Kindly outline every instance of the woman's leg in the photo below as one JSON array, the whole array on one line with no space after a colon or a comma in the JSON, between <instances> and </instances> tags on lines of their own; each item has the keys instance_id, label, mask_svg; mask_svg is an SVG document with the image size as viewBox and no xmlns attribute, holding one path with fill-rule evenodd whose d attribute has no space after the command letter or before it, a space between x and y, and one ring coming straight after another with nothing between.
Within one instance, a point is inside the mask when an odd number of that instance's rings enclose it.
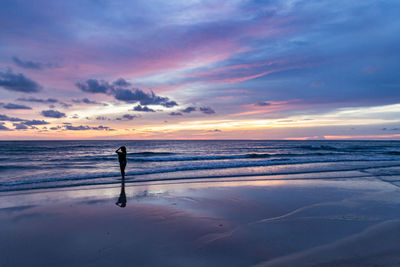
<instances>
[{"instance_id":1,"label":"woman's leg","mask_svg":"<svg viewBox=\"0 0 400 267\"><path fill-rule=\"evenodd\" d=\"M122 179L126 178L125 177L125 171L126 163L120 162L120 167Z\"/></svg>"}]
</instances>

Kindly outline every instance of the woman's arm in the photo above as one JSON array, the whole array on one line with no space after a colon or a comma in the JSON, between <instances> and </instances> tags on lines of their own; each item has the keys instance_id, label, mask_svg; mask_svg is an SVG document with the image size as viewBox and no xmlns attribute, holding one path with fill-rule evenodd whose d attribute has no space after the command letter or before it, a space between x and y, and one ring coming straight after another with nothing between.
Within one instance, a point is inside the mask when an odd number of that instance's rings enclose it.
<instances>
[{"instance_id":1,"label":"woman's arm","mask_svg":"<svg viewBox=\"0 0 400 267\"><path fill-rule=\"evenodd\" d=\"M118 152L120 149L119 147L115 152L116 153L120 153Z\"/></svg>"}]
</instances>

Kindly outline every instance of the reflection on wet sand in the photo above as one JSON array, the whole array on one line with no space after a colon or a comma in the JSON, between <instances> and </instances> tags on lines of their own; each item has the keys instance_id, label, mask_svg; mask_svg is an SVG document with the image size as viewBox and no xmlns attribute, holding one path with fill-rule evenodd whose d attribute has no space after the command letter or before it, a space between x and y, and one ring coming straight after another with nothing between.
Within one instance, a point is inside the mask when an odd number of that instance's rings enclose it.
<instances>
[{"instance_id":1,"label":"reflection on wet sand","mask_svg":"<svg viewBox=\"0 0 400 267\"><path fill-rule=\"evenodd\" d=\"M118 199L116 203L116 205L122 208L126 207L127 199L126 200L125 185L125 180L126 179L122 178L121 183L121 191Z\"/></svg>"}]
</instances>

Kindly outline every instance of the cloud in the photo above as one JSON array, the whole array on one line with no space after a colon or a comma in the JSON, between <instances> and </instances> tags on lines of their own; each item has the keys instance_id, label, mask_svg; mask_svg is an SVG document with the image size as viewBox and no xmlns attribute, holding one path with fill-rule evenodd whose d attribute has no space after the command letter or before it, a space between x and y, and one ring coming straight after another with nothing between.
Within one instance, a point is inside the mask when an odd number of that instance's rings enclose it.
<instances>
[{"instance_id":1,"label":"cloud","mask_svg":"<svg viewBox=\"0 0 400 267\"><path fill-rule=\"evenodd\" d=\"M383 128L380 130L384 131L388 130L389 131L399 131L400 129L400 128L389 128L391 129L387 128Z\"/></svg>"},{"instance_id":2,"label":"cloud","mask_svg":"<svg viewBox=\"0 0 400 267\"><path fill-rule=\"evenodd\" d=\"M124 79L123 78L119 78L119 79L113 82L113 85L120 87L129 87L131 84Z\"/></svg>"},{"instance_id":3,"label":"cloud","mask_svg":"<svg viewBox=\"0 0 400 267\"><path fill-rule=\"evenodd\" d=\"M174 101L170 101L169 99L170 98L157 96L154 92L147 93L139 89L116 89L115 91L115 95L114 95L117 100L120 100L129 103L134 103L139 102L141 106L142 105L160 105L164 106L168 108L171 107L179 105Z\"/></svg>"},{"instance_id":4,"label":"cloud","mask_svg":"<svg viewBox=\"0 0 400 267\"><path fill-rule=\"evenodd\" d=\"M128 120L132 120L138 116L131 115L129 114L125 114L121 117Z\"/></svg>"},{"instance_id":5,"label":"cloud","mask_svg":"<svg viewBox=\"0 0 400 267\"><path fill-rule=\"evenodd\" d=\"M49 124L49 122L42 120L37 120L33 119L35 120L27 120L23 123L30 126L37 125L44 125Z\"/></svg>"},{"instance_id":6,"label":"cloud","mask_svg":"<svg viewBox=\"0 0 400 267\"><path fill-rule=\"evenodd\" d=\"M270 106L271 104L271 103L264 101L260 102L258 102L254 105L259 106Z\"/></svg>"},{"instance_id":7,"label":"cloud","mask_svg":"<svg viewBox=\"0 0 400 267\"><path fill-rule=\"evenodd\" d=\"M84 92L91 93L101 93L105 94L109 93L113 91L113 86L104 81L99 81L95 79L89 79L85 82L81 83L79 82L75 84L76 86Z\"/></svg>"},{"instance_id":8,"label":"cloud","mask_svg":"<svg viewBox=\"0 0 400 267\"><path fill-rule=\"evenodd\" d=\"M27 120L19 118L11 117L6 116L8 115L4 115L0 114L0 121L21 122L18 127L24 127L20 124L29 125L27 126L32 126L33 129L34 127L34 125L44 125L49 124L49 122L42 120ZM16 125L18 124L13 124Z\"/></svg>"},{"instance_id":9,"label":"cloud","mask_svg":"<svg viewBox=\"0 0 400 267\"><path fill-rule=\"evenodd\" d=\"M93 104L102 104L96 101L89 100L88 98L84 98L82 99L73 99L72 102L77 103Z\"/></svg>"},{"instance_id":10,"label":"cloud","mask_svg":"<svg viewBox=\"0 0 400 267\"><path fill-rule=\"evenodd\" d=\"M108 118L104 116L98 116L97 115L96 120L100 120L105 121L103 120L108 120Z\"/></svg>"},{"instance_id":11,"label":"cloud","mask_svg":"<svg viewBox=\"0 0 400 267\"><path fill-rule=\"evenodd\" d=\"M6 109L31 109L33 108L23 105L11 103L7 103L9 104L0 104L0 106L1 106Z\"/></svg>"},{"instance_id":12,"label":"cloud","mask_svg":"<svg viewBox=\"0 0 400 267\"><path fill-rule=\"evenodd\" d=\"M31 69L41 70L45 68L55 68L59 66L54 64L48 63L44 63L29 61L24 61L15 56L11 58L13 59L13 60L16 65L22 68Z\"/></svg>"},{"instance_id":13,"label":"cloud","mask_svg":"<svg viewBox=\"0 0 400 267\"><path fill-rule=\"evenodd\" d=\"M8 131L12 130L7 127L3 125L5 124L2 122L0 122L0 131Z\"/></svg>"},{"instance_id":14,"label":"cloud","mask_svg":"<svg viewBox=\"0 0 400 267\"><path fill-rule=\"evenodd\" d=\"M76 131L91 130L99 130L110 131L114 131L114 129L112 129L107 126L103 126L101 125L96 127L92 127L85 125L86 126L81 125L77 126L69 125L64 125L65 129L68 130Z\"/></svg>"},{"instance_id":15,"label":"cloud","mask_svg":"<svg viewBox=\"0 0 400 267\"><path fill-rule=\"evenodd\" d=\"M60 105L64 108L68 108L72 106L72 104L65 103L63 102L59 102ZM54 105L52 105L53 107L50 106L50 108L54 108Z\"/></svg>"},{"instance_id":16,"label":"cloud","mask_svg":"<svg viewBox=\"0 0 400 267\"><path fill-rule=\"evenodd\" d=\"M7 121L14 122L25 121L22 119L13 117L9 117L6 115L4 115L0 114L0 121Z\"/></svg>"},{"instance_id":17,"label":"cloud","mask_svg":"<svg viewBox=\"0 0 400 267\"><path fill-rule=\"evenodd\" d=\"M196 111L196 107L195 107L190 106L186 108L181 110L181 112L186 113L192 113L190 112Z\"/></svg>"},{"instance_id":18,"label":"cloud","mask_svg":"<svg viewBox=\"0 0 400 267\"><path fill-rule=\"evenodd\" d=\"M107 126L103 126L102 125L95 127L91 127L92 130L98 130L111 131L115 131L115 129L113 129Z\"/></svg>"},{"instance_id":19,"label":"cloud","mask_svg":"<svg viewBox=\"0 0 400 267\"><path fill-rule=\"evenodd\" d=\"M142 105L160 105L168 108L173 107L178 105L178 103L169 99L168 97L164 97L158 96L152 91L148 93L136 88L128 89L122 88L131 85L121 78L111 84L106 81L99 81L95 79L90 79L85 82L79 82L75 85L84 92L91 93L99 93L113 95L115 99L129 103L134 103L138 102Z\"/></svg>"},{"instance_id":20,"label":"cloud","mask_svg":"<svg viewBox=\"0 0 400 267\"><path fill-rule=\"evenodd\" d=\"M182 116L182 113L178 112L172 112L170 113L169 114L169 115L174 116Z\"/></svg>"},{"instance_id":21,"label":"cloud","mask_svg":"<svg viewBox=\"0 0 400 267\"><path fill-rule=\"evenodd\" d=\"M28 126L26 124L22 123L16 123L12 124L14 125L16 130L23 130L28 129Z\"/></svg>"},{"instance_id":22,"label":"cloud","mask_svg":"<svg viewBox=\"0 0 400 267\"><path fill-rule=\"evenodd\" d=\"M79 125L81 126L79 126L65 125L65 128L68 130L80 131L81 130L89 130L92 129L88 126Z\"/></svg>"},{"instance_id":23,"label":"cloud","mask_svg":"<svg viewBox=\"0 0 400 267\"><path fill-rule=\"evenodd\" d=\"M60 112L56 110L44 110L40 113L45 117L56 118L61 118L66 116L65 113Z\"/></svg>"},{"instance_id":24,"label":"cloud","mask_svg":"<svg viewBox=\"0 0 400 267\"><path fill-rule=\"evenodd\" d=\"M27 98L17 98L18 101L31 102L42 103L49 104L53 104L58 102L58 100L53 98L43 99L42 99L31 97Z\"/></svg>"},{"instance_id":25,"label":"cloud","mask_svg":"<svg viewBox=\"0 0 400 267\"><path fill-rule=\"evenodd\" d=\"M210 107L200 107L200 111L205 114L213 114L216 112Z\"/></svg>"},{"instance_id":26,"label":"cloud","mask_svg":"<svg viewBox=\"0 0 400 267\"><path fill-rule=\"evenodd\" d=\"M156 111L152 109L147 107L148 106L144 106L138 105L133 108L134 111L145 112L154 112Z\"/></svg>"},{"instance_id":27,"label":"cloud","mask_svg":"<svg viewBox=\"0 0 400 267\"><path fill-rule=\"evenodd\" d=\"M7 90L12 91L28 93L34 93L39 92L42 88L39 84L32 80L24 76L22 73L14 74L11 69L9 69L5 72L1 72L0 70L0 87L2 87Z\"/></svg>"}]
</instances>

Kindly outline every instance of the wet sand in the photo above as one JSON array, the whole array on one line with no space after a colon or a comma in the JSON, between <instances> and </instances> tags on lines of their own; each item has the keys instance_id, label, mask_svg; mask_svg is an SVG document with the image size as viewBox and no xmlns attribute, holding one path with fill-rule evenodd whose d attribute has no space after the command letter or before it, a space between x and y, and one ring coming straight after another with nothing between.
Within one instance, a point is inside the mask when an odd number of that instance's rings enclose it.
<instances>
[{"instance_id":1,"label":"wet sand","mask_svg":"<svg viewBox=\"0 0 400 267\"><path fill-rule=\"evenodd\" d=\"M400 189L398 185L371 178L362 179L298 180L263 180L259 176L256 180L232 179L222 182L210 180L152 182L125 184L126 207L122 208L115 204L121 196L121 186L92 186L0 193L0 266L208 266L400 266Z\"/></svg>"}]
</instances>

